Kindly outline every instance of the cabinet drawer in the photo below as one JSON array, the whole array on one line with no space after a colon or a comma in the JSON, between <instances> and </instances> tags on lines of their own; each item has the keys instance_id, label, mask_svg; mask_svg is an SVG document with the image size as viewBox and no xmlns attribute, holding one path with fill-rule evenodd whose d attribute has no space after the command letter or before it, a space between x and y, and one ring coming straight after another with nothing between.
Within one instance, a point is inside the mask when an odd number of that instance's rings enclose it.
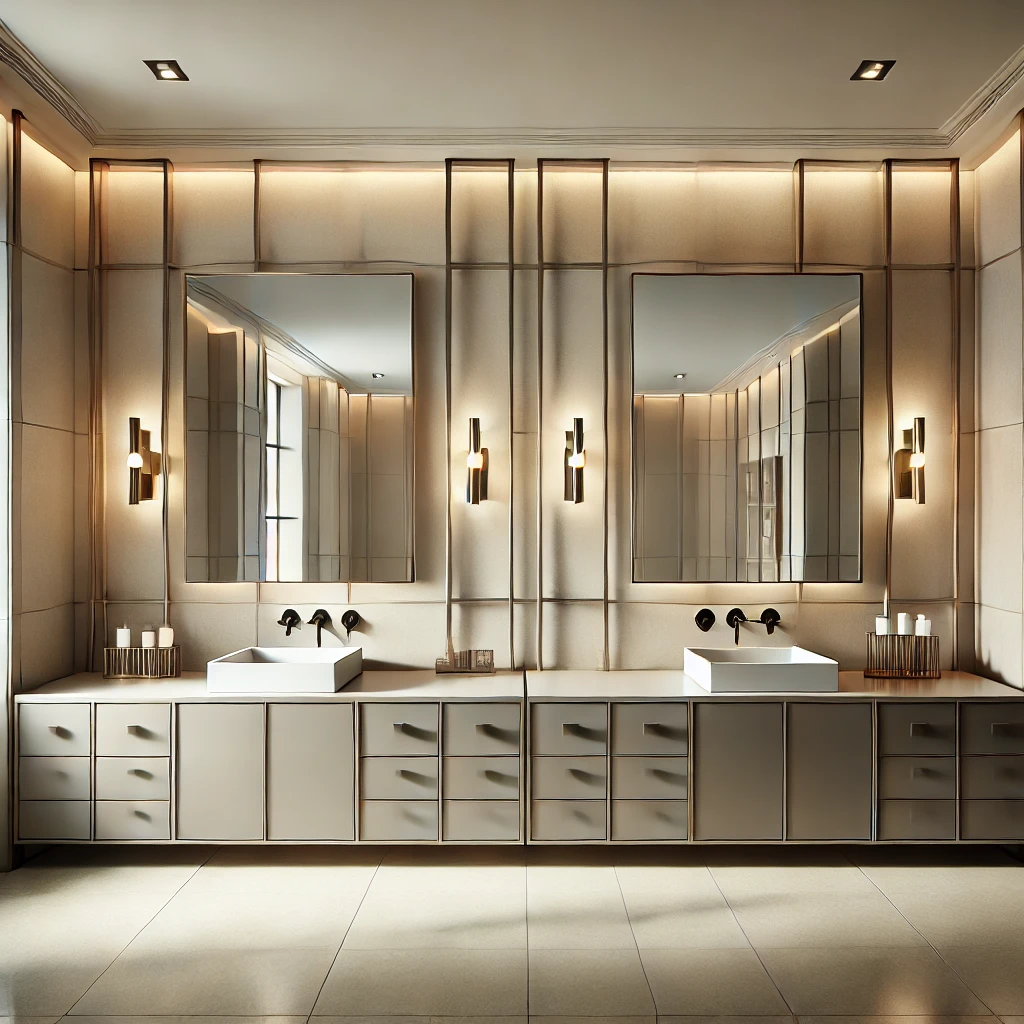
<instances>
[{"instance_id":1,"label":"cabinet drawer","mask_svg":"<svg viewBox=\"0 0 1024 1024\"><path fill-rule=\"evenodd\" d=\"M684 757L659 757L617 756L612 758L612 798L618 800L631 800L688 799L688 759Z\"/></svg>"},{"instance_id":2,"label":"cabinet drawer","mask_svg":"<svg viewBox=\"0 0 1024 1024\"><path fill-rule=\"evenodd\" d=\"M21 703L19 707L19 753L24 756L89 756L91 751L90 740L90 705L82 703L77 704Z\"/></svg>"},{"instance_id":3,"label":"cabinet drawer","mask_svg":"<svg viewBox=\"0 0 1024 1024\"><path fill-rule=\"evenodd\" d=\"M520 704L496 703L446 704L443 709L443 749L446 754L457 755L483 755L518 754L520 750Z\"/></svg>"},{"instance_id":4,"label":"cabinet drawer","mask_svg":"<svg viewBox=\"0 0 1024 1024\"><path fill-rule=\"evenodd\" d=\"M963 799L1007 800L1024 799L1024 755L1004 755L1000 756L970 756L961 758L961 795Z\"/></svg>"},{"instance_id":5,"label":"cabinet drawer","mask_svg":"<svg viewBox=\"0 0 1024 1024\"><path fill-rule=\"evenodd\" d=\"M443 839L450 841L516 842L520 837L520 805L518 801L500 800L445 800L443 806Z\"/></svg>"},{"instance_id":6,"label":"cabinet drawer","mask_svg":"<svg viewBox=\"0 0 1024 1024\"><path fill-rule=\"evenodd\" d=\"M961 708L961 752L965 754L1024 754L1024 700L1023 702L986 704L978 703L962 703Z\"/></svg>"},{"instance_id":7,"label":"cabinet drawer","mask_svg":"<svg viewBox=\"0 0 1024 1024\"><path fill-rule=\"evenodd\" d=\"M531 736L533 753L546 755L599 754L606 752L607 742L607 705L602 703L572 703L566 704L536 703L531 706Z\"/></svg>"},{"instance_id":8,"label":"cabinet drawer","mask_svg":"<svg viewBox=\"0 0 1024 1024\"><path fill-rule=\"evenodd\" d=\"M446 799L463 800L519 800L520 762L519 757L497 756L493 757L445 757L443 767L443 794Z\"/></svg>"},{"instance_id":9,"label":"cabinet drawer","mask_svg":"<svg viewBox=\"0 0 1024 1024\"><path fill-rule=\"evenodd\" d=\"M880 703L878 707L879 753L886 755L954 755L956 746L955 729L955 705L951 703L934 704L921 701L917 703Z\"/></svg>"},{"instance_id":10,"label":"cabinet drawer","mask_svg":"<svg viewBox=\"0 0 1024 1024\"><path fill-rule=\"evenodd\" d=\"M360 803L360 839L364 841L438 841L438 806L436 801L382 801L371 800Z\"/></svg>"},{"instance_id":11,"label":"cabinet drawer","mask_svg":"<svg viewBox=\"0 0 1024 1024\"><path fill-rule=\"evenodd\" d=\"M879 764L879 798L884 799L936 799L953 800L956 795L956 759L952 757L891 757L881 757Z\"/></svg>"},{"instance_id":12,"label":"cabinet drawer","mask_svg":"<svg viewBox=\"0 0 1024 1024\"><path fill-rule=\"evenodd\" d=\"M96 708L96 752L98 756L170 756L170 706L165 704L98 704Z\"/></svg>"},{"instance_id":13,"label":"cabinet drawer","mask_svg":"<svg viewBox=\"0 0 1024 1024\"><path fill-rule=\"evenodd\" d=\"M90 796L90 757L21 757L19 764L19 795L22 800L88 800Z\"/></svg>"},{"instance_id":14,"label":"cabinet drawer","mask_svg":"<svg viewBox=\"0 0 1024 1024\"><path fill-rule=\"evenodd\" d=\"M879 840L951 840L955 838L955 800L883 800L879 802L878 835Z\"/></svg>"},{"instance_id":15,"label":"cabinet drawer","mask_svg":"<svg viewBox=\"0 0 1024 1024\"><path fill-rule=\"evenodd\" d=\"M688 803L684 800L612 800L611 838L620 841L686 840L688 833Z\"/></svg>"},{"instance_id":16,"label":"cabinet drawer","mask_svg":"<svg viewBox=\"0 0 1024 1024\"><path fill-rule=\"evenodd\" d=\"M604 800L533 800L531 807L531 839L543 841L586 841L603 840L606 835L606 804Z\"/></svg>"},{"instance_id":17,"label":"cabinet drawer","mask_svg":"<svg viewBox=\"0 0 1024 1024\"><path fill-rule=\"evenodd\" d=\"M531 762L531 796L536 799L604 799L606 792L607 758L598 756L576 757L534 757Z\"/></svg>"},{"instance_id":18,"label":"cabinet drawer","mask_svg":"<svg viewBox=\"0 0 1024 1024\"><path fill-rule=\"evenodd\" d=\"M438 759L434 757L378 757L374 758L362 758L360 764L360 789L364 800L436 800L438 793Z\"/></svg>"},{"instance_id":19,"label":"cabinet drawer","mask_svg":"<svg viewBox=\"0 0 1024 1024\"><path fill-rule=\"evenodd\" d=\"M1024 838L1024 800L977 800L969 799L961 802L961 837L966 840L1009 840L1018 841Z\"/></svg>"},{"instance_id":20,"label":"cabinet drawer","mask_svg":"<svg viewBox=\"0 0 1024 1024\"><path fill-rule=\"evenodd\" d=\"M87 801L42 801L22 800L19 804L19 837L20 841L43 840L89 840L91 803Z\"/></svg>"},{"instance_id":21,"label":"cabinet drawer","mask_svg":"<svg viewBox=\"0 0 1024 1024\"><path fill-rule=\"evenodd\" d=\"M96 800L113 800L169 801L169 758L151 758L96 757Z\"/></svg>"},{"instance_id":22,"label":"cabinet drawer","mask_svg":"<svg viewBox=\"0 0 1024 1024\"><path fill-rule=\"evenodd\" d=\"M169 804L165 801L97 801L95 815L95 840L145 841L166 840L170 839Z\"/></svg>"},{"instance_id":23,"label":"cabinet drawer","mask_svg":"<svg viewBox=\"0 0 1024 1024\"><path fill-rule=\"evenodd\" d=\"M649 703L616 703L611 706L611 749L613 754L667 754L686 755L688 748L688 705L684 703Z\"/></svg>"},{"instance_id":24,"label":"cabinet drawer","mask_svg":"<svg viewBox=\"0 0 1024 1024\"><path fill-rule=\"evenodd\" d=\"M361 718L360 751L362 755L379 756L402 755L428 755L438 753L438 704L419 704L363 703L360 708Z\"/></svg>"}]
</instances>

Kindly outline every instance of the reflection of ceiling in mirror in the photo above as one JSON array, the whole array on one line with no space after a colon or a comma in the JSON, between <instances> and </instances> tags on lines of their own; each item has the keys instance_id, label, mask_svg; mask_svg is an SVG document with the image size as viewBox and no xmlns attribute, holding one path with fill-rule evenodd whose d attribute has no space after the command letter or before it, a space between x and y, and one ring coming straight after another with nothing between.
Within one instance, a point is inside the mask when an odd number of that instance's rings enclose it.
<instances>
[{"instance_id":1,"label":"reflection of ceiling in mirror","mask_svg":"<svg viewBox=\"0 0 1024 1024\"><path fill-rule=\"evenodd\" d=\"M860 278L856 275L712 275L700 274L678 275L636 274L633 279L633 346L634 394L681 394L707 393L755 355L802 324L828 310L860 300ZM677 373L686 373L684 380L674 379ZM778 352L779 360L788 353Z\"/></svg>"},{"instance_id":2,"label":"reflection of ceiling in mirror","mask_svg":"<svg viewBox=\"0 0 1024 1024\"><path fill-rule=\"evenodd\" d=\"M285 332L321 362L333 368L357 388L376 394L412 394L412 276L408 274L334 275L265 274L204 276L195 279ZM374 380L373 373L385 374Z\"/></svg>"}]
</instances>

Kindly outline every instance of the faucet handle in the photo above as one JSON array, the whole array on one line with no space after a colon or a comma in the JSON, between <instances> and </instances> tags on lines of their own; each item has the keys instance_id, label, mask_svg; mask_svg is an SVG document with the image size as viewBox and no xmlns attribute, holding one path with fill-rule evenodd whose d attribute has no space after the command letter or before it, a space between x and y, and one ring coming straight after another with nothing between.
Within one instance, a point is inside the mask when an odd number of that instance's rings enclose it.
<instances>
[{"instance_id":1,"label":"faucet handle","mask_svg":"<svg viewBox=\"0 0 1024 1024\"><path fill-rule=\"evenodd\" d=\"M768 635L772 635L776 626L781 625L781 617L779 612L775 608L767 607L762 612L759 621L766 626L766 631Z\"/></svg>"},{"instance_id":2,"label":"faucet handle","mask_svg":"<svg viewBox=\"0 0 1024 1024\"><path fill-rule=\"evenodd\" d=\"M325 626L331 624L332 620L331 616L327 610L320 608L315 611L307 624Z\"/></svg>"}]
</instances>

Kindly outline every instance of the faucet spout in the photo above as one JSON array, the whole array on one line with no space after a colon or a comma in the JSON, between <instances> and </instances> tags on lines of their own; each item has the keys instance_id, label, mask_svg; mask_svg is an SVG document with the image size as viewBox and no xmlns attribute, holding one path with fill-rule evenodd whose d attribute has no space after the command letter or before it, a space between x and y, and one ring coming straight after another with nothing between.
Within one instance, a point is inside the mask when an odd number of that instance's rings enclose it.
<instances>
[{"instance_id":1,"label":"faucet spout","mask_svg":"<svg viewBox=\"0 0 1024 1024\"><path fill-rule=\"evenodd\" d=\"M330 614L324 609L320 608L315 611L308 624L316 626L317 648L322 647L322 630L325 625L330 625L332 621Z\"/></svg>"},{"instance_id":2,"label":"faucet spout","mask_svg":"<svg viewBox=\"0 0 1024 1024\"><path fill-rule=\"evenodd\" d=\"M742 609L737 608L733 608L726 614L726 624L734 629L734 642L737 647L739 644L740 626L742 622L746 622L747 618Z\"/></svg>"},{"instance_id":3,"label":"faucet spout","mask_svg":"<svg viewBox=\"0 0 1024 1024\"><path fill-rule=\"evenodd\" d=\"M278 624L284 626L286 637L290 637L292 629L301 624L301 618L295 609L287 608L278 621Z\"/></svg>"}]
</instances>

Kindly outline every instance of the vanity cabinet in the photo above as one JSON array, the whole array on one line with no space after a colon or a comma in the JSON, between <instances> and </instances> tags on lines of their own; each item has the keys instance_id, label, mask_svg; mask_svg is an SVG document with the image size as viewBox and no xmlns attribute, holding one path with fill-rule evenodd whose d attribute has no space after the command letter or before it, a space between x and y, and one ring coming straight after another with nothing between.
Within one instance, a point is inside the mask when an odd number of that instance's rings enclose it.
<instances>
[{"instance_id":1,"label":"vanity cabinet","mask_svg":"<svg viewBox=\"0 0 1024 1024\"><path fill-rule=\"evenodd\" d=\"M186 840L218 842L225 841L255 841L264 839L264 749L265 705L261 703L189 703L178 705L177 742L177 838Z\"/></svg>"}]
</instances>

